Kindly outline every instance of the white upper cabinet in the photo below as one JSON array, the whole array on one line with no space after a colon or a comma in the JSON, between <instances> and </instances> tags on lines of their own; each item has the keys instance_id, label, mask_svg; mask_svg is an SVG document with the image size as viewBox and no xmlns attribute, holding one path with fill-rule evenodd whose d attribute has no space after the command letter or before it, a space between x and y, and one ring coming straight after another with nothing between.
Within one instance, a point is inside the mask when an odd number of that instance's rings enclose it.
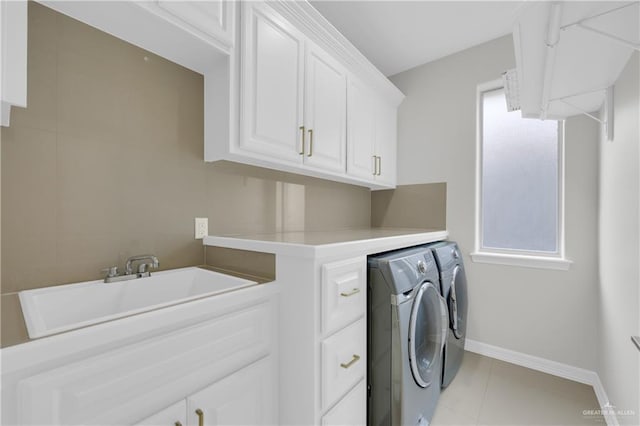
<instances>
[{"instance_id":1,"label":"white upper cabinet","mask_svg":"<svg viewBox=\"0 0 640 426\"><path fill-rule=\"evenodd\" d=\"M289 163L323 172L333 172L344 173L346 161L346 72L336 60L319 48L267 6L263 4L246 4L244 8L245 17L243 31L242 106L240 148L267 162Z\"/></svg>"},{"instance_id":2,"label":"white upper cabinet","mask_svg":"<svg viewBox=\"0 0 640 426\"><path fill-rule=\"evenodd\" d=\"M348 88L348 137L349 141L347 158L348 157L347 173L352 176L370 180L374 179L376 162L375 153L375 135L376 131L374 98L373 94L366 85L353 78L350 78Z\"/></svg>"},{"instance_id":3,"label":"white upper cabinet","mask_svg":"<svg viewBox=\"0 0 640 426\"><path fill-rule=\"evenodd\" d=\"M374 182L376 186L387 187L395 187L396 181L397 114L397 106L387 101L382 99L366 86L353 78L349 80L348 91L348 156L347 174Z\"/></svg>"},{"instance_id":4,"label":"white upper cabinet","mask_svg":"<svg viewBox=\"0 0 640 426\"><path fill-rule=\"evenodd\" d=\"M176 17L197 30L217 40L223 44L229 47L233 45L234 24L234 3L224 0L192 1L164 0L158 0L158 5L170 14Z\"/></svg>"},{"instance_id":5,"label":"white upper cabinet","mask_svg":"<svg viewBox=\"0 0 640 426\"><path fill-rule=\"evenodd\" d=\"M135 426L157 426L161 425L172 426L187 426L187 405L186 400L182 400L136 423Z\"/></svg>"},{"instance_id":6,"label":"white upper cabinet","mask_svg":"<svg viewBox=\"0 0 640 426\"><path fill-rule=\"evenodd\" d=\"M396 187L397 165L397 107L379 99L377 104L376 115L376 133L375 154L377 157L377 167L375 179L378 183L392 187Z\"/></svg>"},{"instance_id":7,"label":"white upper cabinet","mask_svg":"<svg viewBox=\"0 0 640 426\"><path fill-rule=\"evenodd\" d=\"M331 171L344 172L346 165L346 73L342 66L323 50L309 44L306 57L305 100L305 116L306 145L304 151L304 162L309 166Z\"/></svg>"},{"instance_id":8,"label":"white upper cabinet","mask_svg":"<svg viewBox=\"0 0 640 426\"><path fill-rule=\"evenodd\" d=\"M375 138L378 131L385 135L396 132L390 126L395 126L395 118L384 117L384 123L376 123L381 113L378 100L384 100L391 108L385 108L383 112L396 114L396 107L402 99L400 92L375 70L376 76L354 72L359 68L345 59L346 40L333 41L334 47L327 47L327 40L340 35L328 32L326 21L307 2L245 2L241 8L241 27L239 99L239 131L237 141L231 135L227 150L211 146L225 136L214 139L206 136L206 161L225 159L286 171L377 188L387 188L395 185L395 147L383 146L382 137ZM356 61L366 61L359 53ZM372 66L367 62L365 69L371 71Z\"/></svg>"},{"instance_id":9,"label":"white upper cabinet","mask_svg":"<svg viewBox=\"0 0 640 426\"><path fill-rule=\"evenodd\" d=\"M301 163L303 124L303 90L304 38L299 32L271 10L264 4L245 3L243 9L244 16L243 29L242 105L240 147L244 150L274 159L279 162Z\"/></svg>"},{"instance_id":10,"label":"white upper cabinet","mask_svg":"<svg viewBox=\"0 0 640 426\"><path fill-rule=\"evenodd\" d=\"M0 1L0 29L2 42L0 47L1 67L0 100L1 126L9 126L11 106L27 107L27 0L18 0L16 1Z\"/></svg>"}]
</instances>

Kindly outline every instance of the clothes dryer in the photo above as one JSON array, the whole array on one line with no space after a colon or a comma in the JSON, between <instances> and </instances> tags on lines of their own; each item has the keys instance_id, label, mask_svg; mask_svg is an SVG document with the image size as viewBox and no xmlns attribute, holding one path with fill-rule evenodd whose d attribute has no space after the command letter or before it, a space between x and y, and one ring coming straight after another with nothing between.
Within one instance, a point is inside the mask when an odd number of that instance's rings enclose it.
<instances>
[{"instance_id":1,"label":"clothes dryer","mask_svg":"<svg viewBox=\"0 0 640 426\"><path fill-rule=\"evenodd\" d=\"M468 304L467 289L467 283L464 266L460 251L455 242L445 241L432 244L428 246L433 252L440 274L441 293L446 302L448 310L448 331L444 351L442 387L448 386L454 378L458 371L462 362L466 337Z\"/></svg>"},{"instance_id":2,"label":"clothes dryer","mask_svg":"<svg viewBox=\"0 0 640 426\"><path fill-rule=\"evenodd\" d=\"M444 299L440 294L438 271L432 252L428 248L419 247L386 253L369 257L368 282L368 424L401 426L428 425L433 415L440 393L441 386L442 354L448 327L447 311Z\"/></svg>"}]
</instances>

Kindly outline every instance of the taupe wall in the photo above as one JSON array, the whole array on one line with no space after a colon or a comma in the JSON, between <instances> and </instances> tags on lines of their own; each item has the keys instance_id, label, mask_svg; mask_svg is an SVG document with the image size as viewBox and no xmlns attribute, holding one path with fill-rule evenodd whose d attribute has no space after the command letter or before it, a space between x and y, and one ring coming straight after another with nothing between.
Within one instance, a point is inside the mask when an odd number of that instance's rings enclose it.
<instances>
[{"instance_id":1,"label":"taupe wall","mask_svg":"<svg viewBox=\"0 0 640 426\"><path fill-rule=\"evenodd\" d=\"M474 248L476 113L476 88L478 84L500 78L501 73L515 65L512 38L507 36L393 76L391 80L407 95L399 111L399 145L398 156L399 184L412 184L435 182L447 182L446 223L452 239L460 242L467 268L470 300L468 338L481 342L592 370L596 368L597 324L596 288L597 282L597 149L598 124L584 117L568 119L566 125L566 249L568 258L574 262L568 272L473 263L468 255Z\"/></svg>"},{"instance_id":2,"label":"taupe wall","mask_svg":"<svg viewBox=\"0 0 640 426\"><path fill-rule=\"evenodd\" d=\"M396 189L376 191L371 193L371 227L379 227L421 228L440 229L446 229L446 183L431 183L429 184L399 185Z\"/></svg>"},{"instance_id":3,"label":"taupe wall","mask_svg":"<svg viewBox=\"0 0 640 426\"><path fill-rule=\"evenodd\" d=\"M598 297L600 309L599 375L611 402L619 410L632 410L636 415L621 415L617 417L621 424L640 425L640 354L630 340L630 335L640 335L640 147L640 77L639 54L635 52L614 87L614 141L602 140L600 144L600 165L599 250L600 284Z\"/></svg>"},{"instance_id":4,"label":"taupe wall","mask_svg":"<svg viewBox=\"0 0 640 426\"><path fill-rule=\"evenodd\" d=\"M208 217L210 234L252 233L370 226L370 193L369 189L229 163L206 164L203 160L203 77L197 74L32 2L29 6L28 109L12 109L11 127L2 129L2 345L18 342L25 336L15 292L36 287L101 278L100 269L122 263L131 254L155 253L164 269L204 263L203 244L193 238L194 217Z\"/></svg>"}]
</instances>

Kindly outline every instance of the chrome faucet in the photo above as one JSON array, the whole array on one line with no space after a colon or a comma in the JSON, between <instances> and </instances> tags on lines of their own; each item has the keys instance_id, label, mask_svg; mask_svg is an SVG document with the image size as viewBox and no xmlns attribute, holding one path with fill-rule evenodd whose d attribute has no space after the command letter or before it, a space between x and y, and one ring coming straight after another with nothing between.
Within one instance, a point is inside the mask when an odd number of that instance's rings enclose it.
<instances>
[{"instance_id":1,"label":"chrome faucet","mask_svg":"<svg viewBox=\"0 0 640 426\"><path fill-rule=\"evenodd\" d=\"M135 262L146 261L139 264L137 273L138 277L150 276L150 272L147 271L147 266L155 269L159 267L159 262L156 256L152 255L139 255L137 256L133 256L128 258L126 262L125 269L125 275L129 275L133 274L132 265Z\"/></svg>"},{"instance_id":2,"label":"chrome faucet","mask_svg":"<svg viewBox=\"0 0 640 426\"><path fill-rule=\"evenodd\" d=\"M104 279L105 283L115 282L135 279L138 278L148 277L151 275L147 268L151 268L155 269L159 267L159 262L156 256L152 255L140 255L127 258L124 275L118 275L117 266L112 266L102 271L107 273ZM132 266L134 262L140 262L136 273L133 272Z\"/></svg>"}]
</instances>

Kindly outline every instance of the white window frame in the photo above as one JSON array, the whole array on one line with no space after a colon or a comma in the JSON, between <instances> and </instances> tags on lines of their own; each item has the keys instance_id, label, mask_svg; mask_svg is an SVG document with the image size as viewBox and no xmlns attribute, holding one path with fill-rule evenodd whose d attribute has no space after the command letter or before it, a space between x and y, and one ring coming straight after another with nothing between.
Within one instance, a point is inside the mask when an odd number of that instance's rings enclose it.
<instances>
[{"instance_id":1,"label":"white window frame","mask_svg":"<svg viewBox=\"0 0 640 426\"><path fill-rule=\"evenodd\" d=\"M564 149L565 134L563 121L559 121L558 154L558 227L557 231L558 245L558 251L553 253L549 252L512 249L482 248L482 178L483 94L490 91L504 88L503 80L500 79L477 85L476 120L476 177L475 200L475 251L471 254L472 262L560 270L568 270L572 262L565 257L565 209L564 184L565 180Z\"/></svg>"}]
</instances>

